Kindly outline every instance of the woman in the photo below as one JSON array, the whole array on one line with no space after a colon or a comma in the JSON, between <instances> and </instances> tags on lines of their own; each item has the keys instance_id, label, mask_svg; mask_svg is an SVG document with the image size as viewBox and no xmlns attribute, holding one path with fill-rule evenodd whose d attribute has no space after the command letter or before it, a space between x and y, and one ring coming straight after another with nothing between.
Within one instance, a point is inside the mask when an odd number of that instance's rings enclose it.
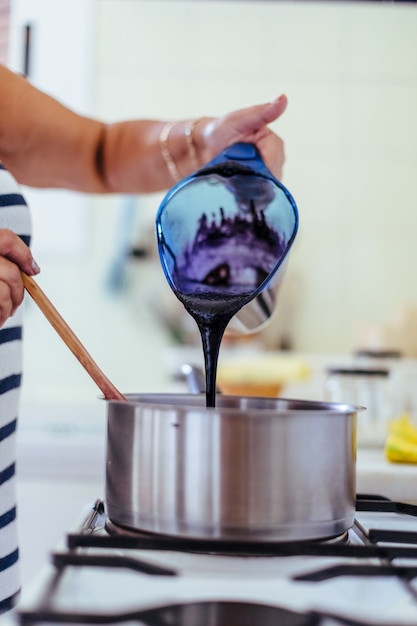
<instances>
[{"instance_id":1,"label":"woman","mask_svg":"<svg viewBox=\"0 0 417 626\"><path fill-rule=\"evenodd\" d=\"M20 306L24 293L20 271L33 276L40 271L30 252L30 221L29 212L16 181L34 187L64 188L91 193L144 193L165 189L209 161L226 147L238 141L256 144L270 170L280 179L284 158L283 143L267 126L284 112L287 103L286 96L281 96L272 102L238 110L218 118L206 117L169 123L153 120L133 120L108 124L76 114L0 64L0 204L0 612L7 610L14 605L19 588L15 493L15 442L21 372L21 348L22 326Z\"/></svg>"}]
</instances>

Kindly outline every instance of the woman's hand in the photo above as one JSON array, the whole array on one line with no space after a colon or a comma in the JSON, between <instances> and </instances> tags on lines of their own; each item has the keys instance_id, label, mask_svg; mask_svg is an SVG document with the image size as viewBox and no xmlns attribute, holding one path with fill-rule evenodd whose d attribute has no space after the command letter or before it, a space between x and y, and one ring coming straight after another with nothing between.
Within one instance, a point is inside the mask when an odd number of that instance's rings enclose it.
<instances>
[{"instance_id":1,"label":"woman's hand","mask_svg":"<svg viewBox=\"0 0 417 626\"><path fill-rule=\"evenodd\" d=\"M24 289L20 271L22 270L29 275L34 275L39 273L39 268L33 258L30 250L16 234L7 229L0 229L0 327L3 326L7 319L14 314L17 308L22 302L24 294Z\"/></svg>"},{"instance_id":2,"label":"woman's hand","mask_svg":"<svg viewBox=\"0 0 417 626\"><path fill-rule=\"evenodd\" d=\"M287 99L285 95L281 95L280 97L269 103L253 106L235 111L218 118L209 119L204 118L195 126L193 137L202 162L208 162L228 146L238 142L254 143L259 150L267 166L279 180L282 174L282 169L285 158L283 141L267 126L283 114L287 105Z\"/></svg>"}]
</instances>

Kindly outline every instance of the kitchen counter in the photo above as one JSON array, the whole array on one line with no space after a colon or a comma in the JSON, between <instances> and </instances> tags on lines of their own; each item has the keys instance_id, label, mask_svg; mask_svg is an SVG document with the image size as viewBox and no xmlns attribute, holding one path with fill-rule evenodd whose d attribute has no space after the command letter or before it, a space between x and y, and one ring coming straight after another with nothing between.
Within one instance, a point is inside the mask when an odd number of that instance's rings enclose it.
<instances>
[{"instance_id":1,"label":"kitchen counter","mask_svg":"<svg viewBox=\"0 0 417 626\"><path fill-rule=\"evenodd\" d=\"M382 495L397 501L403 501L417 503L417 464L393 463L387 461L381 449L364 449L359 448L357 452L357 492L371 494Z\"/></svg>"}]
</instances>

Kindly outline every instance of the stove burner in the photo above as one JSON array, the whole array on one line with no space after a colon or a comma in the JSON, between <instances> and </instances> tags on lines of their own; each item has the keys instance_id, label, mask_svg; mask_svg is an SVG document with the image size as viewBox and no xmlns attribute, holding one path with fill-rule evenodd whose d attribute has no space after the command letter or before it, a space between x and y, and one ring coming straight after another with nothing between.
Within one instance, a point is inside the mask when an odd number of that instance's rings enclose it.
<instances>
[{"instance_id":1,"label":"stove burner","mask_svg":"<svg viewBox=\"0 0 417 626\"><path fill-rule=\"evenodd\" d=\"M184 552L228 556L248 556L255 557L276 556L281 554L281 547L286 554L286 548L290 546L321 545L345 545L349 543L349 536L347 530L339 535L317 540L304 540L280 542L275 540L270 542L227 540L217 538L209 539L200 539L189 537L180 537L148 532L122 526L107 518L103 529L112 537L126 538L143 542L142 547L146 549L146 544L157 549L158 544L163 549L171 549Z\"/></svg>"},{"instance_id":2,"label":"stove burner","mask_svg":"<svg viewBox=\"0 0 417 626\"><path fill-rule=\"evenodd\" d=\"M310 614L301 614L284 609L265 605L239 602L212 601L180 604L144 611L136 616L142 623L147 624L178 626L229 626L233 624L239 624L239 626L253 626L257 624L264 626L315 626L319 623L317 616Z\"/></svg>"},{"instance_id":3,"label":"stove burner","mask_svg":"<svg viewBox=\"0 0 417 626\"><path fill-rule=\"evenodd\" d=\"M241 626L252 626L256 625L273 626L320 626L324 616L314 612L298 613L283 608L247 602L209 601L201 602L182 603L145 610L137 610L111 615L60 612L46 606L41 609L41 616L30 611L20 611L20 624L32 624L38 622L40 617L41 623L74 624L113 624L131 622L151 626L230 626L235 623ZM345 624L344 620L340 621L336 618L333 623L338 625Z\"/></svg>"}]
</instances>

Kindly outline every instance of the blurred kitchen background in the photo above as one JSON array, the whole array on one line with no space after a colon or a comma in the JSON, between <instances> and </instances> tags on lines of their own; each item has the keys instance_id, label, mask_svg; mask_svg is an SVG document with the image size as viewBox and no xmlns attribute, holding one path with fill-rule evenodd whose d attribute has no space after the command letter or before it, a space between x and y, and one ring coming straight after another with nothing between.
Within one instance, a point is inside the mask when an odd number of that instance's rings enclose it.
<instances>
[{"instance_id":1,"label":"blurred kitchen background","mask_svg":"<svg viewBox=\"0 0 417 626\"><path fill-rule=\"evenodd\" d=\"M95 115L107 122L135 116L168 119L216 115L286 94L290 102L286 114L272 126L285 140L286 158L283 181L296 198L300 213L300 230L291 257L281 297L281 313L263 338L268 348L288 347L301 352L348 353L360 344L387 344L417 355L417 281L413 280L417 261L417 37L417 10L414 4L386 2L354 2L147 0L12 0L9 63L17 72L27 70L30 80L82 113ZM125 391L161 390L171 377L166 350L195 331L167 286L155 254L153 219L162 195L138 197L87 197L67 192L30 190L26 192L34 213L33 249L43 272L38 281L110 378ZM32 401L57 398L69 401L95 395L94 385L32 304L27 302L25 395ZM406 342L395 332L401 323L407 325Z\"/></svg>"},{"instance_id":2,"label":"blurred kitchen background","mask_svg":"<svg viewBox=\"0 0 417 626\"><path fill-rule=\"evenodd\" d=\"M0 48L6 64L77 111L109 122L132 117L171 119L216 115L288 94L289 106L284 116L272 125L285 141L286 159L283 181L296 199L300 214L300 226L281 294L281 307L274 323L252 339L228 341L227 353L244 348L290 352L309 361L324 355L338 364L359 347L397 349L410 358L417 357L417 36L417 4L400 2L344 2L229 0L1 0L2 20L7 23L7 42ZM104 371L122 391L164 391L183 388L174 376L181 361L202 359L195 329L166 284L157 258L153 230L155 212L163 195L92 197L61 191L24 189L34 214L33 250L42 271L38 282ZM22 478L37 469L37 492L30 481L22 481L22 518L50 497L61 512L51 513L56 533L71 491L74 495L72 508L102 494L105 412L98 390L28 297L26 307L24 388L20 442ZM44 482L41 498L40 481L52 475L59 479L59 490ZM36 566L33 543L26 553L33 556L27 579ZM56 539L49 525L47 544Z\"/></svg>"}]
</instances>

